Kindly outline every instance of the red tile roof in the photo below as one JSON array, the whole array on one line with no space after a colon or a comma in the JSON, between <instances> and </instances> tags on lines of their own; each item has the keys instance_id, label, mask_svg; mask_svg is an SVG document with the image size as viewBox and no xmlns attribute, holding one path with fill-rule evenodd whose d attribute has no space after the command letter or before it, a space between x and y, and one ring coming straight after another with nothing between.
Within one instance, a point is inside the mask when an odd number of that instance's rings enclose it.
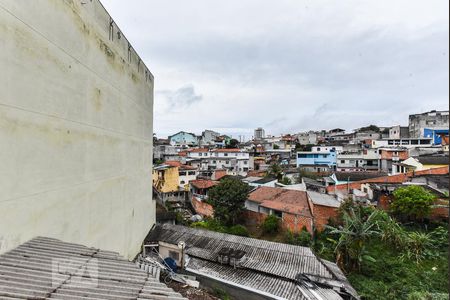
<instances>
[{"instance_id":1,"label":"red tile roof","mask_svg":"<svg viewBox=\"0 0 450 300\"><path fill-rule=\"evenodd\" d=\"M242 152L241 149L237 148L231 148L229 149L225 148L223 149L214 149L210 152L228 152L226 153L231 152Z\"/></svg>"},{"instance_id":2,"label":"red tile roof","mask_svg":"<svg viewBox=\"0 0 450 300\"><path fill-rule=\"evenodd\" d=\"M197 179L199 180L194 180L189 182L191 185L199 189L205 189L210 188L218 184L218 182L216 181L209 180Z\"/></svg>"},{"instance_id":3,"label":"red tile roof","mask_svg":"<svg viewBox=\"0 0 450 300\"><path fill-rule=\"evenodd\" d=\"M181 170L198 170L195 167L183 164L181 162L177 161L165 161L164 164L174 167L178 167Z\"/></svg>"},{"instance_id":4,"label":"red tile roof","mask_svg":"<svg viewBox=\"0 0 450 300\"><path fill-rule=\"evenodd\" d=\"M368 183L403 183L407 181L412 177L420 175L436 175L449 174L449 166L444 166L446 167L441 167L405 173L388 176L385 176L363 180L352 182L348 184L346 183L333 186L328 186L327 189L328 192L331 192L335 190L344 190L348 188L351 189L361 189L361 184Z\"/></svg>"},{"instance_id":5,"label":"red tile roof","mask_svg":"<svg viewBox=\"0 0 450 300\"><path fill-rule=\"evenodd\" d=\"M191 202L194 209L197 214L208 217L213 217L214 213L214 211L213 207L209 204L200 200L193 196Z\"/></svg>"},{"instance_id":6,"label":"red tile roof","mask_svg":"<svg viewBox=\"0 0 450 300\"><path fill-rule=\"evenodd\" d=\"M189 149L185 151L187 152L206 152L210 151L206 148L192 148L194 149Z\"/></svg>"},{"instance_id":7,"label":"red tile roof","mask_svg":"<svg viewBox=\"0 0 450 300\"><path fill-rule=\"evenodd\" d=\"M289 190L287 189L268 187L259 187L254 191L249 194L248 200L255 202L260 203L261 206L272 209L292 214L300 215L308 217L312 216L309 205L306 191Z\"/></svg>"}]
</instances>

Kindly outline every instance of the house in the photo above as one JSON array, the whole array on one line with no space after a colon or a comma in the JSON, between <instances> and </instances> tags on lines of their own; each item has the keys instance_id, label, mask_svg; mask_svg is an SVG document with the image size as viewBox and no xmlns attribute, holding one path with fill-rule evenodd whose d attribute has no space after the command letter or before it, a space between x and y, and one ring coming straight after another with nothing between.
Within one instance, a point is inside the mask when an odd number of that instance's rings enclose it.
<instances>
[{"instance_id":1,"label":"house","mask_svg":"<svg viewBox=\"0 0 450 300\"><path fill-rule=\"evenodd\" d=\"M214 213L213 207L205 201L208 199L208 193L209 189L215 186L220 183L218 181L198 179L190 182L191 202L193 208L194 208L195 213L204 217L212 217Z\"/></svg>"},{"instance_id":2,"label":"house","mask_svg":"<svg viewBox=\"0 0 450 300\"><path fill-rule=\"evenodd\" d=\"M317 192L313 191L307 191L308 200L310 201L311 211L313 216L314 222L314 227L319 230L323 230L328 223L330 219L336 219L338 215L338 209L343 201L336 196Z\"/></svg>"},{"instance_id":3,"label":"house","mask_svg":"<svg viewBox=\"0 0 450 300\"><path fill-rule=\"evenodd\" d=\"M155 266L150 269L140 265L143 269L138 268L137 264L124 259L119 253L82 245L64 242L56 239L44 237L36 237L5 253L0 256L0 299L7 299L143 299L180 299L187 299L160 282L161 269Z\"/></svg>"},{"instance_id":4,"label":"house","mask_svg":"<svg viewBox=\"0 0 450 300\"><path fill-rule=\"evenodd\" d=\"M407 126L402 126L399 125L389 128L389 134L388 138L391 139L398 139L409 138L409 127Z\"/></svg>"},{"instance_id":5,"label":"house","mask_svg":"<svg viewBox=\"0 0 450 300\"><path fill-rule=\"evenodd\" d=\"M297 152L297 167L304 165L326 165L335 169L336 165L336 159L337 153L341 151L342 147L314 146L311 151L301 151Z\"/></svg>"},{"instance_id":6,"label":"house","mask_svg":"<svg viewBox=\"0 0 450 300\"><path fill-rule=\"evenodd\" d=\"M178 164L180 162L170 162L170 164L164 164L154 167L152 176L153 184L153 191L155 195L156 193L156 198L160 203L164 204L168 201L173 202L185 202L187 194L187 190L185 190L184 185L181 185L179 173L180 172Z\"/></svg>"},{"instance_id":7,"label":"house","mask_svg":"<svg viewBox=\"0 0 450 300\"><path fill-rule=\"evenodd\" d=\"M206 130L202 132L201 139L201 144L204 145L213 145L215 144L215 140L220 136L220 133L210 130Z\"/></svg>"},{"instance_id":8,"label":"house","mask_svg":"<svg viewBox=\"0 0 450 300\"><path fill-rule=\"evenodd\" d=\"M389 148L385 147L387 148L379 148L378 151L380 159L379 162L380 170L382 171L391 173L392 171L392 167L393 163L399 162L405 160L409 158L409 153L408 149L404 148L395 147Z\"/></svg>"},{"instance_id":9,"label":"house","mask_svg":"<svg viewBox=\"0 0 450 300\"><path fill-rule=\"evenodd\" d=\"M198 167L200 171L212 170L221 169L225 169L235 173L239 175L245 176L250 169L253 169L253 158L250 158L249 152L237 148L227 149L226 148L220 149L215 149L211 150L204 148L199 148L195 149L189 149L187 153L188 157L197 161L196 163L190 163Z\"/></svg>"},{"instance_id":10,"label":"house","mask_svg":"<svg viewBox=\"0 0 450 300\"><path fill-rule=\"evenodd\" d=\"M442 154L438 154L436 155L425 155L417 156L416 159L423 165L423 169L427 169L444 167L449 165L449 155Z\"/></svg>"},{"instance_id":11,"label":"house","mask_svg":"<svg viewBox=\"0 0 450 300\"><path fill-rule=\"evenodd\" d=\"M410 185L417 185L421 186L436 196L436 200L432 206L429 218L433 220L448 221L449 213L449 199L448 195L449 191L449 174L443 174L437 175L423 174L422 175L414 176L401 183L372 183L366 186L369 190L370 200L376 203L378 207L385 210L389 210L390 205L394 200L394 193L396 189Z\"/></svg>"},{"instance_id":12,"label":"house","mask_svg":"<svg viewBox=\"0 0 450 300\"><path fill-rule=\"evenodd\" d=\"M371 147L373 148L388 147L393 147L397 146L407 148L427 147L431 147L433 146L433 142L432 138L403 138L395 139L387 138L389 139L372 140L371 143Z\"/></svg>"},{"instance_id":13,"label":"house","mask_svg":"<svg viewBox=\"0 0 450 300\"><path fill-rule=\"evenodd\" d=\"M171 145L180 146L194 146L198 145L198 138L195 134L182 131L168 137L169 141Z\"/></svg>"},{"instance_id":14,"label":"house","mask_svg":"<svg viewBox=\"0 0 450 300\"><path fill-rule=\"evenodd\" d=\"M246 183L250 186L255 187L265 186L270 187L275 187L276 184L278 180L276 178L270 177L253 177L249 176L242 179L242 181Z\"/></svg>"},{"instance_id":15,"label":"house","mask_svg":"<svg viewBox=\"0 0 450 300\"><path fill-rule=\"evenodd\" d=\"M189 186L188 185L190 181L195 180L197 179L198 173L197 168L189 165L182 164L181 162L177 161L165 161L163 165L167 165L178 168L178 184L179 190L189 190Z\"/></svg>"},{"instance_id":16,"label":"house","mask_svg":"<svg viewBox=\"0 0 450 300\"><path fill-rule=\"evenodd\" d=\"M418 114L409 115L409 133L410 137L417 138L421 138L425 136L424 128L433 129L447 129L448 131L449 125L449 111L439 111L434 110Z\"/></svg>"},{"instance_id":17,"label":"house","mask_svg":"<svg viewBox=\"0 0 450 300\"><path fill-rule=\"evenodd\" d=\"M336 169L338 171L378 171L380 167L379 164L380 155L378 149L363 149L358 151L350 152L341 152L337 154L337 158Z\"/></svg>"},{"instance_id":18,"label":"house","mask_svg":"<svg viewBox=\"0 0 450 300\"><path fill-rule=\"evenodd\" d=\"M361 190L368 193L367 186L372 183L398 183L400 184L409 180L414 177L422 175L444 175L449 173L449 166L442 167L429 169L418 171L414 171L406 173L402 173L394 175L383 176L372 178L346 183L337 184L332 186L327 186L327 193L331 194L332 193L343 193L346 191L353 191L354 189Z\"/></svg>"},{"instance_id":19,"label":"house","mask_svg":"<svg viewBox=\"0 0 450 300\"><path fill-rule=\"evenodd\" d=\"M294 232L299 232L305 227L312 235L313 231L313 216L309 205L307 193L304 191L270 187L258 187L257 189L249 193L248 198L245 203L245 205L249 219L259 222L265 219L266 216L273 214L277 216L281 219L281 224L284 229Z\"/></svg>"},{"instance_id":20,"label":"house","mask_svg":"<svg viewBox=\"0 0 450 300\"><path fill-rule=\"evenodd\" d=\"M178 258L177 263L187 274L195 276L202 286L224 289L233 299L269 299L290 300L298 299L321 300L354 300L359 298L356 292L351 286L343 273L335 263L318 258L310 248L279 243L182 226L164 224L156 226L149 234L146 239L145 244L158 245L159 252ZM177 247L182 241L183 247Z\"/></svg>"}]
</instances>

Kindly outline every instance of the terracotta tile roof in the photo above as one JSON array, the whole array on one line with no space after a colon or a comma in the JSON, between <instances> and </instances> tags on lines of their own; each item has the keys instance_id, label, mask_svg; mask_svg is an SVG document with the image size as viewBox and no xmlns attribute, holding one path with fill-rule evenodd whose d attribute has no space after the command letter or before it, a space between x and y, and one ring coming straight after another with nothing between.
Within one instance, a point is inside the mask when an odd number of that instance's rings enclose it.
<instances>
[{"instance_id":1,"label":"terracotta tile roof","mask_svg":"<svg viewBox=\"0 0 450 300\"><path fill-rule=\"evenodd\" d=\"M260 187L255 190L248 195L248 200L260 203L264 207L288 213L300 215L308 217L312 216L309 206L308 202L307 193L304 191L291 190L279 188L267 187Z\"/></svg>"},{"instance_id":2,"label":"terracotta tile roof","mask_svg":"<svg viewBox=\"0 0 450 300\"><path fill-rule=\"evenodd\" d=\"M179 154L178 155L182 157L186 157L187 155L187 151L181 151L177 153Z\"/></svg>"},{"instance_id":3,"label":"terracotta tile roof","mask_svg":"<svg viewBox=\"0 0 450 300\"><path fill-rule=\"evenodd\" d=\"M242 152L241 149L237 148L233 148L229 149L223 148L225 149L214 149L210 152L227 152L227 153L231 152L235 153L240 152Z\"/></svg>"},{"instance_id":4,"label":"terracotta tile roof","mask_svg":"<svg viewBox=\"0 0 450 300\"><path fill-rule=\"evenodd\" d=\"M177 161L165 161L164 164L174 167L178 167L181 170L198 170L195 167L183 164L181 162Z\"/></svg>"},{"instance_id":5,"label":"terracotta tile roof","mask_svg":"<svg viewBox=\"0 0 450 300\"><path fill-rule=\"evenodd\" d=\"M191 203L196 213L202 216L211 217L213 217L214 213L214 211L213 207L209 204L205 202L202 201L194 196L193 195Z\"/></svg>"},{"instance_id":6,"label":"terracotta tile roof","mask_svg":"<svg viewBox=\"0 0 450 300\"><path fill-rule=\"evenodd\" d=\"M405 173L388 176L385 176L374 178L358 181L353 182L349 184L341 184L333 186L328 186L326 191L330 192L336 190L344 190L348 188L353 189L360 189L361 184L368 183L402 183L408 181L410 178L421 175L438 175L449 174L449 166L444 166L446 167L441 167Z\"/></svg>"},{"instance_id":7,"label":"terracotta tile roof","mask_svg":"<svg viewBox=\"0 0 450 300\"><path fill-rule=\"evenodd\" d=\"M194 180L189 182L191 185L199 189L205 189L210 188L218 184L218 182L216 181L209 180L197 179L199 180Z\"/></svg>"},{"instance_id":8,"label":"terracotta tile roof","mask_svg":"<svg viewBox=\"0 0 450 300\"><path fill-rule=\"evenodd\" d=\"M446 136L442 136L442 145L446 145L450 144L450 140L448 135Z\"/></svg>"},{"instance_id":9,"label":"terracotta tile roof","mask_svg":"<svg viewBox=\"0 0 450 300\"><path fill-rule=\"evenodd\" d=\"M206 148L193 148L195 149L189 149L185 151L187 152L206 152L210 151Z\"/></svg>"}]
</instances>

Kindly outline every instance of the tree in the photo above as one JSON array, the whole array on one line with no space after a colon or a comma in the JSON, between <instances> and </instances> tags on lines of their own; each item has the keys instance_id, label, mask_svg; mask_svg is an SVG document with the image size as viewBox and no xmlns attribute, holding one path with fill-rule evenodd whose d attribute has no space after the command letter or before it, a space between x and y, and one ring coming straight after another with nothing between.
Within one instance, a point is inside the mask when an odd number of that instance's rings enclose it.
<instances>
[{"instance_id":1,"label":"tree","mask_svg":"<svg viewBox=\"0 0 450 300\"><path fill-rule=\"evenodd\" d=\"M266 218L262 224L262 228L264 232L265 233L269 233L269 234L278 232L279 228L279 219L276 215L272 214L267 217Z\"/></svg>"},{"instance_id":2,"label":"tree","mask_svg":"<svg viewBox=\"0 0 450 300\"><path fill-rule=\"evenodd\" d=\"M435 196L420 186L410 185L410 186L399 188L394 191L394 200L390 207L392 213L400 218L404 218L418 220L423 220L423 218L428 216L431 212L431 206L435 200Z\"/></svg>"},{"instance_id":3,"label":"tree","mask_svg":"<svg viewBox=\"0 0 450 300\"><path fill-rule=\"evenodd\" d=\"M277 163L272 163L268 169L268 176L278 178L276 179L281 180L283 176L283 170L281 166Z\"/></svg>"},{"instance_id":4,"label":"tree","mask_svg":"<svg viewBox=\"0 0 450 300\"><path fill-rule=\"evenodd\" d=\"M381 235L380 234L378 223L380 211L373 209L370 214L366 217L366 212L361 206L351 207L344 211L342 217L343 225L336 228L337 227L326 226L331 229L330 234L339 234L335 249L337 264L343 269L349 272L357 270L360 271L361 263L365 260L374 260L372 257L368 256L365 249L366 243L369 240L373 237Z\"/></svg>"},{"instance_id":5,"label":"tree","mask_svg":"<svg viewBox=\"0 0 450 300\"><path fill-rule=\"evenodd\" d=\"M273 149L276 150L281 148L276 144L273 144Z\"/></svg>"},{"instance_id":6,"label":"tree","mask_svg":"<svg viewBox=\"0 0 450 300\"><path fill-rule=\"evenodd\" d=\"M287 178L289 177L284 176L281 180L279 180L280 183L286 185L291 185L292 183L291 179Z\"/></svg>"},{"instance_id":7,"label":"tree","mask_svg":"<svg viewBox=\"0 0 450 300\"><path fill-rule=\"evenodd\" d=\"M216 186L209 191L209 198L208 202L214 207L214 218L226 225L235 225L238 217L244 209L244 205L250 190L249 186L236 178L229 177L224 179Z\"/></svg>"},{"instance_id":8,"label":"tree","mask_svg":"<svg viewBox=\"0 0 450 300\"><path fill-rule=\"evenodd\" d=\"M239 141L235 139L232 139L226 144L226 148L238 148L239 142Z\"/></svg>"}]
</instances>

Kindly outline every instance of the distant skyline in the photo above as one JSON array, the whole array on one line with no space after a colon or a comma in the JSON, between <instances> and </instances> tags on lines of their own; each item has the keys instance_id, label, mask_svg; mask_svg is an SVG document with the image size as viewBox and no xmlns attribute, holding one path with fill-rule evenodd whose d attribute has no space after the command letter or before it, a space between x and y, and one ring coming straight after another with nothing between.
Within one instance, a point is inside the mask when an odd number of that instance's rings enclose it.
<instances>
[{"instance_id":1,"label":"distant skyline","mask_svg":"<svg viewBox=\"0 0 450 300\"><path fill-rule=\"evenodd\" d=\"M274 2L265 0L227 1L194 0L142 1L102 0L103 4L155 76L154 131L158 137L164 137L182 130L199 134L207 128L238 138L240 134L250 138L257 127L263 127L268 135L339 127L348 130L371 124L380 126L407 125L408 115L433 110L448 110L449 90L449 36L448 1L314 1L282 0Z\"/></svg>"}]
</instances>

